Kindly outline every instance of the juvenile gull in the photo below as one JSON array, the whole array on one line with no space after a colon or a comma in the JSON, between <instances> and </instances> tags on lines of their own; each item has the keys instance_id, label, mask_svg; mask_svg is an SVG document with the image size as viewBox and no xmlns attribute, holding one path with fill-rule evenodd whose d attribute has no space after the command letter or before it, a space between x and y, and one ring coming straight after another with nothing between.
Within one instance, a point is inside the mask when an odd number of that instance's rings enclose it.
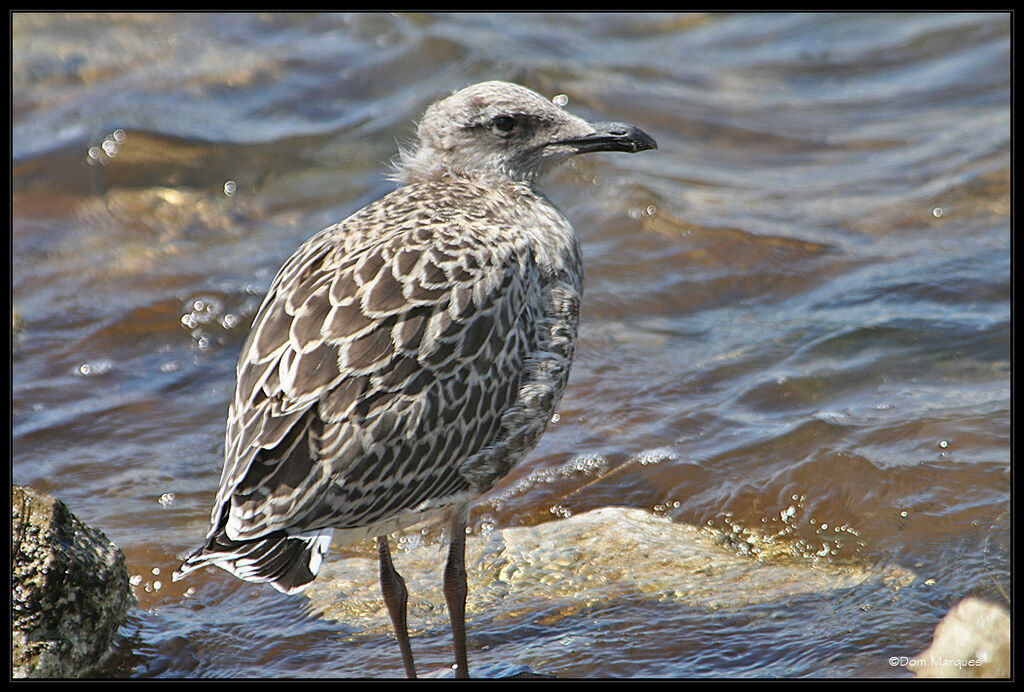
<instances>
[{"instance_id":1,"label":"juvenile gull","mask_svg":"<svg viewBox=\"0 0 1024 692\"><path fill-rule=\"evenodd\" d=\"M567 219L533 187L539 175L575 154L598 151L636 152L656 148L654 140L635 126L619 123L587 123L523 86L493 80L468 87L428 107L418 127L416 146L399 154L398 189L311 238L281 267L257 315L238 362L236 391L228 413L225 462L206 540L174 574L174 579L212 563L247 581L268 582L284 593L297 593L314 580L333 536L345 543L373 535L377 540L382 591L398 640L407 676L416 677L406 625L407 588L392 564L387 533L430 519L447 520L451 541L443 579L454 639L456 674L466 678L464 532L469 504L507 474L538 442L561 398L574 354L583 277L579 243Z\"/></svg>"}]
</instances>

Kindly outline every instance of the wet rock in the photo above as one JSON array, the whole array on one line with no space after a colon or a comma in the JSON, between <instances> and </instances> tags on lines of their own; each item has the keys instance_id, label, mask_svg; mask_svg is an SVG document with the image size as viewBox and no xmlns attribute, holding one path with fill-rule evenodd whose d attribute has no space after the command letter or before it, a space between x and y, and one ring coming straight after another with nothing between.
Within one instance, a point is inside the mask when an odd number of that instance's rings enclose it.
<instances>
[{"instance_id":1,"label":"wet rock","mask_svg":"<svg viewBox=\"0 0 1024 692\"><path fill-rule=\"evenodd\" d=\"M468 536L466 560L468 575L467 619L482 613L491 621L544 612L544 622L552 625L589 607L634 598L671 600L706 609L736 608L787 599L793 596L852 587L874 577L908 583L914 576L895 567L882 573L877 569L832 566L812 567L805 561L762 561L740 553L697 527L674 522L637 509L610 507L531 527L506 528L483 536ZM390 633L390 622L380 596L376 558L354 558L328 560L308 593L314 609L327 618L337 620L354 633ZM408 583L410 633L448 626L440 576L447 548L443 545L420 545L395 553L395 565Z\"/></svg>"},{"instance_id":2,"label":"wet rock","mask_svg":"<svg viewBox=\"0 0 1024 692\"><path fill-rule=\"evenodd\" d=\"M907 667L915 672L918 678L1008 678L1010 674L1010 616L1003 608L974 598L968 598L963 600L948 613L937 626L931 646L916 657Z\"/></svg>"},{"instance_id":3,"label":"wet rock","mask_svg":"<svg viewBox=\"0 0 1024 692\"><path fill-rule=\"evenodd\" d=\"M128 610L135 602L123 553L101 532L83 524L59 500L30 488L12 486L12 665L14 678L63 678L84 676L101 662Z\"/></svg>"}]
</instances>

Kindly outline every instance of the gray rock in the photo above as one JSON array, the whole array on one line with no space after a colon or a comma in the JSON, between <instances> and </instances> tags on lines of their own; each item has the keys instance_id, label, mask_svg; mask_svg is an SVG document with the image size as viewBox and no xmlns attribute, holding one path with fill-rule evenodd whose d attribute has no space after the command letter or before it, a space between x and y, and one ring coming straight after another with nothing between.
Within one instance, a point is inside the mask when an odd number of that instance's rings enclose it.
<instances>
[{"instance_id":1,"label":"gray rock","mask_svg":"<svg viewBox=\"0 0 1024 692\"><path fill-rule=\"evenodd\" d=\"M1009 613L1001 607L973 598L966 598L949 611L937 626L931 646L912 660L906 667L922 678L1010 678L1011 666L1010 642L1011 628Z\"/></svg>"},{"instance_id":2,"label":"gray rock","mask_svg":"<svg viewBox=\"0 0 1024 692\"><path fill-rule=\"evenodd\" d=\"M12 665L14 678L64 678L85 676L101 662L130 607L136 603L123 554L103 533L80 522L63 503L48 495L30 488L12 486Z\"/></svg>"},{"instance_id":3,"label":"gray rock","mask_svg":"<svg viewBox=\"0 0 1024 692\"><path fill-rule=\"evenodd\" d=\"M766 561L742 554L701 529L654 516L639 509L608 507L537 526L505 529L467 539L468 600L467 615L485 614L488 619L506 619L543 611L548 623L568 618L588 607L637 597L673 601L708 609L735 608L786 599L798 595L852 587L874 577L909 583L914 575L899 568L876 569L853 566L809 566L806 561L777 558ZM390 623L380 595L376 559L354 557L327 561L308 594L315 612L343 623L354 633L390 633ZM448 626L440 576L445 557L444 545L421 545L397 553L394 562L408 584L410 632Z\"/></svg>"}]
</instances>

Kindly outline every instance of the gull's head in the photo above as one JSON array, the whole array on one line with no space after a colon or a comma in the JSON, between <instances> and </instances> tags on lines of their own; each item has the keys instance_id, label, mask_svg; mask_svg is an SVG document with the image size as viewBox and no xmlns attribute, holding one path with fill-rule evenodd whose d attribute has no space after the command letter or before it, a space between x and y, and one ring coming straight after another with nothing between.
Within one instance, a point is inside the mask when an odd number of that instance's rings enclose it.
<instances>
[{"instance_id":1,"label":"gull's head","mask_svg":"<svg viewBox=\"0 0 1024 692\"><path fill-rule=\"evenodd\" d=\"M489 81L467 87L429 106L419 124L415 146L400 153L397 178L407 183L453 176L470 178L499 174L516 181L529 183L539 175L576 154L597 151L615 151L636 152L656 148L656 141L637 127L622 123L591 123L566 111L530 89L509 82Z\"/></svg>"}]
</instances>

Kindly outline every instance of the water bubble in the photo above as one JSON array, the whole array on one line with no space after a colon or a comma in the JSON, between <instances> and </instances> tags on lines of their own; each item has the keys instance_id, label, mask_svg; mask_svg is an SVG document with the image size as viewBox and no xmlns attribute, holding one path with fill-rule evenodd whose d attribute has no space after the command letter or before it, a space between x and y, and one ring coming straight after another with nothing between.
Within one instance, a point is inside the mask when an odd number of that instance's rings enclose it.
<instances>
[{"instance_id":1,"label":"water bubble","mask_svg":"<svg viewBox=\"0 0 1024 692\"><path fill-rule=\"evenodd\" d=\"M493 516L488 514L481 517L476 528L477 532L481 535L487 535L493 532L497 526L496 521Z\"/></svg>"},{"instance_id":2,"label":"water bubble","mask_svg":"<svg viewBox=\"0 0 1024 692\"><path fill-rule=\"evenodd\" d=\"M558 469L557 474L561 477L571 477L581 472L587 475L600 475L607 467L608 463L606 458L601 455L591 455L583 454L578 455Z\"/></svg>"},{"instance_id":3,"label":"water bubble","mask_svg":"<svg viewBox=\"0 0 1024 692\"><path fill-rule=\"evenodd\" d=\"M398 537L396 549L401 552L408 552L423 545L423 537L419 534L414 533L410 534L406 533Z\"/></svg>"},{"instance_id":4,"label":"water bubble","mask_svg":"<svg viewBox=\"0 0 1024 692\"><path fill-rule=\"evenodd\" d=\"M87 160L88 165L107 164L109 160L117 156L120 151L120 146L126 139L126 132L122 129L117 129L105 137L99 146L91 146L87 151Z\"/></svg>"},{"instance_id":5,"label":"water bubble","mask_svg":"<svg viewBox=\"0 0 1024 692\"><path fill-rule=\"evenodd\" d=\"M666 461L674 461L678 459L678 455L672 450L666 447L643 451L636 459L641 466L656 464Z\"/></svg>"},{"instance_id":6,"label":"water bubble","mask_svg":"<svg viewBox=\"0 0 1024 692\"><path fill-rule=\"evenodd\" d=\"M556 105L560 107L565 107L569 101L569 97L565 94L557 94L552 98L552 102Z\"/></svg>"},{"instance_id":7,"label":"water bubble","mask_svg":"<svg viewBox=\"0 0 1024 692\"><path fill-rule=\"evenodd\" d=\"M120 146L126 139L126 135L124 129L116 129L104 139L100 146L102 150L108 157L113 158L117 156L120 151Z\"/></svg>"},{"instance_id":8,"label":"water bubble","mask_svg":"<svg viewBox=\"0 0 1024 692\"><path fill-rule=\"evenodd\" d=\"M83 376L93 376L105 374L113 368L112 362L108 360L102 360L93 362L86 362L79 365L76 372Z\"/></svg>"},{"instance_id":9,"label":"water bubble","mask_svg":"<svg viewBox=\"0 0 1024 692\"><path fill-rule=\"evenodd\" d=\"M229 180L224 183L223 188L224 194L228 197L232 197L235 193L237 187L235 181Z\"/></svg>"},{"instance_id":10,"label":"water bubble","mask_svg":"<svg viewBox=\"0 0 1024 692\"><path fill-rule=\"evenodd\" d=\"M557 517L564 519L570 518L573 515L572 510L564 505L556 504L549 508L550 513Z\"/></svg>"}]
</instances>

